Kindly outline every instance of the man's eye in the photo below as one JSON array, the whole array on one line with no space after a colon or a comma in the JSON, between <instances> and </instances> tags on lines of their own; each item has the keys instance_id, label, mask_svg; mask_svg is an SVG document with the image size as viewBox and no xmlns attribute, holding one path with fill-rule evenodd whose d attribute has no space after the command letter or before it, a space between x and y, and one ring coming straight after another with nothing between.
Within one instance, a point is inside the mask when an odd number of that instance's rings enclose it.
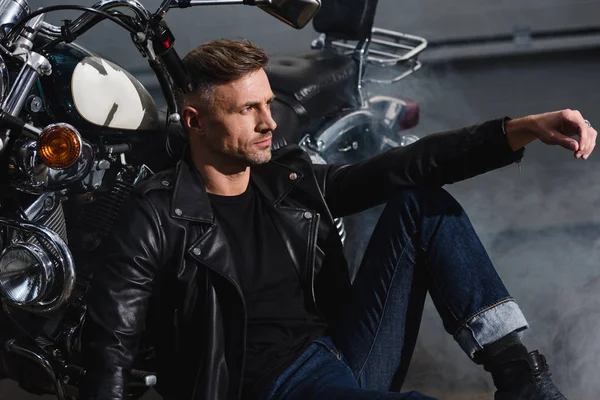
<instances>
[{"instance_id":1,"label":"man's eye","mask_svg":"<svg viewBox=\"0 0 600 400\"><path fill-rule=\"evenodd\" d=\"M242 113L244 114L250 112L252 108L250 107L246 107L242 109L241 112Z\"/></svg>"}]
</instances>

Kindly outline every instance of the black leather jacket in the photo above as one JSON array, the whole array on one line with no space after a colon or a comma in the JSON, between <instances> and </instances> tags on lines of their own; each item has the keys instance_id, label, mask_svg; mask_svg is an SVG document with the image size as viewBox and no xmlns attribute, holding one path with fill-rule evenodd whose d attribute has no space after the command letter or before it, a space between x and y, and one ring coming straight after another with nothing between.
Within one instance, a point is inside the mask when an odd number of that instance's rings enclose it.
<instances>
[{"instance_id":1,"label":"black leather jacket","mask_svg":"<svg viewBox=\"0 0 600 400\"><path fill-rule=\"evenodd\" d=\"M84 331L84 358L87 372L82 394L85 399L123 399L125 379L145 333L156 345L160 391L165 398L178 400L237 399L244 367L246 316L245 304L227 241L214 219L203 182L190 161L184 159L173 169L158 174L138 186L124 207L114 233L102 244L89 297L89 308ZM309 298L314 306L334 325L350 286L349 273L333 218L348 215L385 202L390 194L405 187L424 186L437 187L465 179L520 160L524 150L512 152L503 133L502 120L495 120L474 127L428 136L405 148L397 148L364 162L352 165L312 165L308 156L298 146L288 146L273 152L272 162L252 167L251 179L260 194L274 206L275 223L287 246Z\"/></svg>"}]
</instances>

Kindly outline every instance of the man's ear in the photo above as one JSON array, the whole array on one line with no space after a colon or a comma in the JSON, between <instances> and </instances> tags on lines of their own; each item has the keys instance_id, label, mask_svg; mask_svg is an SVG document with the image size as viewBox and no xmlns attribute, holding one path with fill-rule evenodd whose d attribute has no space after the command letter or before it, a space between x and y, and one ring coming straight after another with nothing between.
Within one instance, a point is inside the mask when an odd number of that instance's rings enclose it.
<instances>
[{"instance_id":1,"label":"man's ear","mask_svg":"<svg viewBox=\"0 0 600 400\"><path fill-rule=\"evenodd\" d=\"M182 123L186 129L190 134L194 134L198 135L203 136L205 132L204 122L197 109L193 107L189 106L185 106L181 112L182 118Z\"/></svg>"}]
</instances>

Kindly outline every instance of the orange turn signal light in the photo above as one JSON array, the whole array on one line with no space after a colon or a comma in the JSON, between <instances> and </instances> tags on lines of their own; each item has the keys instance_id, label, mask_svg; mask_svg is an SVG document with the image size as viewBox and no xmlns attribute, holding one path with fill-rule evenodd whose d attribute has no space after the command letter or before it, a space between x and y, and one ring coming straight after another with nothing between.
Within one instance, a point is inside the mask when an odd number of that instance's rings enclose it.
<instances>
[{"instance_id":1,"label":"orange turn signal light","mask_svg":"<svg viewBox=\"0 0 600 400\"><path fill-rule=\"evenodd\" d=\"M41 160L44 164L51 168L60 169L68 168L75 163L81 154L82 142L80 135L74 127L68 124L54 124L50 125L44 129L38 138L37 145L38 153Z\"/></svg>"}]
</instances>

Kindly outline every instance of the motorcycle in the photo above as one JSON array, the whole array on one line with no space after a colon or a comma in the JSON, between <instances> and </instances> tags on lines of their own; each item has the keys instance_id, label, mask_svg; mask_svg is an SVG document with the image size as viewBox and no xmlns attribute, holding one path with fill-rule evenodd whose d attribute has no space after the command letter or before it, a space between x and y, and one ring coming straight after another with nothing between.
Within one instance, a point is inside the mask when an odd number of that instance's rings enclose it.
<instances>
[{"instance_id":1,"label":"motorcycle","mask_svg":"<svg viewBox=\"0 0 600 400\"><path fill-rule=\"evenodd\" d=\"M59 400L78 398L77 387L84 373L80 357L80 335L86 312L85 295L92 272L85 269L85 260L111 230L121 204L135 184L175 161L181 149L180 119L174 93L190 91L188 78L173 45L175 39L163 19L171 8L226 4L244 4L258 7L295 28L303 28L321 7L320 0L165 0L153 14L136 0L104 0L90 7L74 5L48 7L31 12L26 0L0 0L0 303L0 378L11 378L32 394L55 394ZM322 35L315 43L303 79L288 78L290 61L274 59L270 74L278 99L273 111L277 120L289 124L298 123L297 129L285 129L283 123L274 135L274 148L288 141L300 144L315 162L333 162L341 157L349 161L367 147L399 146L398 133L415 119L415 108L402 100L381 96L366 97L363 88L366 64L405 66L408 70L388 81L396 82L421 67L415 58L427 43L423 41L410 52L401 41L415 42L415 38L370 27L377 1L367 1L364 6L369 8L359 36L328 30L334 20L321 22ZM167 104L167 113L161 114L149 92L126 70L76 44L75 39L103 20L110 20L130 32L133 44L155 72ZM135 399L157 383L151 346L143 347L130 375L128 392ZM84 13L74 21L66 20L58 27L43 21L48 12L79 10ZM387 43L390 48L407 52L401 56L368 47ZM311 93L310 80L317 78L319 85ZM350 96L338 96L336 92L348 89ZM339 64L341 73L326 68ZM375 126L378 135L364 134ZM373 38L378 33L391 40ZM357 47L348 43L359 38Z\"/></svg>"}]
</instances>

